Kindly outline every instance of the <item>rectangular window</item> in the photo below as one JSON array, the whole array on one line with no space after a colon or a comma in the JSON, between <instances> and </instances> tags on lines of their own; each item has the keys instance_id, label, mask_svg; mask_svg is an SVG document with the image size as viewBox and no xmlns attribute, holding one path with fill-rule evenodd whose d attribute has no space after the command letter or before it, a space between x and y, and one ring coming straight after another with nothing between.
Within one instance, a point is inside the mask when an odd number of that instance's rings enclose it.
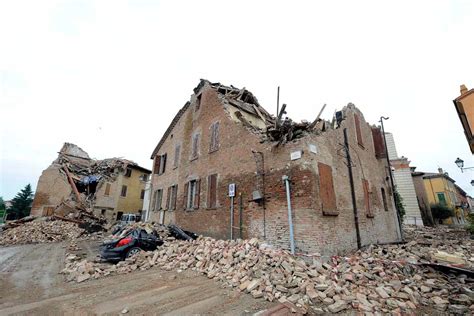
<instances>
[{"instance_id":1,"label":"rectangular window","mask_svg":"<svg viewBox=\"0 0 474 316\"><path fill-rule=\"evenodd\" d=\"M161 208L162 202L163 190L159 189L155 191L154 196L152 208L153 211L159 211Z\"/></svg>"},{"instance_id":2,"label":"rectangular window","mask_svg":"<svg viewBox=\"0 0 474 316\"><path fill-rule=\"evenodd\" d=\"M164 173L166 169L167 154L166 153L160 156L160 166L158 175L159 173L160 175Z\"/></svg>"},{"instance_id":3,"label":"rectangular window","mask_svg":"<svg viewBox=\"0 0 474 316\"><path fill-rule=\"evenodd\" d=\"M211 136L210 143L209 152L213 152L219 149L219 122L216 122L212 124L210 128L211 130Z\"/></svg>"},{"instance_id":4,"label":"rectangular window","mask_svg":"<svg viewBox=\"0 0 474 316\"><path fill-rule=\"evenodd\" d=\"M199 179L197 180L190 180L192 181L188 182L187 189L186 206L186 209L197 209L199 208L200 196L200 181Z\"/></svg>"},{"instance_id":5,"label":"rectangular window","mask_svg":"<svg viewBox=\"0 0 474 316\"><path fill-rule=\"evenodd\" d=\"M161 156L157 155L155 156L154 165L154 174L159 174L160 168Z\"/></svg>"},{"instance_id":6,"label":"rectangular window","mask_svg":"<svg viewBox=\"0 0 474 316\"><path fill-rule=\"evenodd\" d=\"M364 196L364 201L366 213L367 217L374 217L374 216L371 210L370 199L370 195L369 184L368 180L364 179L362 181Z\"/></svg>"},{"instance_id":7,"label":"rectangular window","mask_svg":"<svg viewBox=\"0 0 474 316\"><path fill-rule=\"evenodd\" d=\"M121 197L126 197L127 193L127 187L126 185L122 185L121 193Z\"/></svg>"},{"instance_id":8,"label":"rectangular window","mask_svg":"<svg viewBox=\"0 0 474 316\"><path fill-rule=\"evenodd\" d=\"M217 206L217 174L213 174L213 175L208 176L208 182L207 186L208 190L208 198L207 207L210 208L216 208Z\"/></svg>"},{"instance_id":9,"label":"rectangular window","mask_svg":"<svg viewBox=\"0 0 474 316\"><path fill-rule=\"evenodd\" d=\"M202 94L198 95L196 98L195 111L198 111L200 109L201 103L201 98Z\"/></svg>"},{"instance_id":10,"label":"rectangular window","mask_svg":"<svg viewBox=\"0 0 474 316\"><path fill-rule=\"evenodd\" d=\"M124 175L127 177L130 177L132 172L131 168L127 168Z\"/></svg>"},{"instance_id":11,"label":"rectangular window","mask_svg":"<svg viewBox=\"0 0 474 316\"><path fill-rule=\"evenodd\" d=\"M440 204L444 204L445 205L447 204L445 194L442 192L438 193L437 194L438 200Z\"/></svg>"},{"instance_id":12,"label":"rectangular window","mask_svg":"<svg viewBox=\"0 0 474 316\"><path fill-rule=\"evenodd\" d=\"M144 173L140 178L140 180L145 182L148 181L148 174Z\"/></svg>"},{"instance_id":13,"label":"rectangular window","mask_svg":"<svg viewBox=\"0 0 474 316\"><path fill-rule=\"evenodd\" d=\"M104 191L104 196L109 196L110 194L111 185L110 183L106 183L105 192Z\"/></svg>"},{"instance_id":14,"label":"rectangular window","mask_svg":"<svg viewBox=\"0 0 474 316\"><path fill-rule=\"evenodd\" d=\"M200 135L198 134L194 134L192 140L192 150L191 159L195 159L198 158L199 152L199 141Z\"/></svg>"},{"instance_id":15,"label":"rectangular window","mask_svg":"<svg viewBox=\"0 0 474 316\"><path fill-rule=\"evenodd\" d=\"M141 190L140 199L144 200L142 199L144 199L145 191L146 190Z\"/></svg>"},{"instance_id":16,"label":"rectangular window","mask_svg":"<svg viewBox=\"0 0 474 316\"><path fill-rule=\"evenodd\" d=\"M382 199L383 201L384 210L387 211L388 211L388 206L387 202L386 193L384 188L381 188Z\"/></svg>"},{"instance_id":17,"label":"rectangular window","mask_svg":"<svg viewBox=\"0 0 474 316\"><path fill-rule=\"evenodd\" d=\"M357 141L360 146L363 147L364 147L364 145L363 143L361 129L359 117L358 115L354 113L354 117L356 130Z\"/></svg>"},{"instance_id":18,"label":"rectangular window","mask_svg":"<svg viewBox=\"0 0 474 316\"><path fill-rule=\"evenodd\" d=\"M174 185L168 188L167 205L167 209L170 210L175 210L176 208L177 196L177 192L178 186L176 185Z\"/></svg>"},{"instance_id":19,"label":"rectangular window","mask_svg":"<svg viewBox=\"0 0 474 316\"><path fill-rule=\"evenodd\" d=\"M336 203L336 199L333 180L332 172L332 168L328 165L322 163L318 163L319 179L319 187L321 203L322 207L323 215L338 215L338 212Z\"/></svg>"},{"instance_id":20,"label":"rectangular window","mask_svg":"<svg viewBox=\"0 0 474 316\"><path fill-rule=\"evenodd\" d=\"M175 148L174 162L173 167L176 168L178 167L180 154L180 145L176 145Z\"/></svg>"},{"instance_id":21,"label":"rectangular window","mask_svg":"<svg viewBox=\"0 0 474 316\"><path fill-rule=\"evenodd\" d=\"M104 216L106 213L106 209L102 209L101 211L101 215Z\"/></svg>"}]
</instances>

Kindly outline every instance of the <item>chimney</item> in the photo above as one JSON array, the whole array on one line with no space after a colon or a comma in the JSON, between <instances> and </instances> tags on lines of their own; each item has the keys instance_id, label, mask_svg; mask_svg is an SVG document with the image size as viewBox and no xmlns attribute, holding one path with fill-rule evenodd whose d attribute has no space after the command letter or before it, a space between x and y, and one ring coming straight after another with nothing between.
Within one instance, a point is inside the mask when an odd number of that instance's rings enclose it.
<instances>
[{"instance_id":1,"label":"chimney","mask_svg":"<svg viewBox=\"0 0 474 316\"><path fill-rule=\"evenodd\" d=\"M463 84L460 86L460 91L461 95L463 95L468 92L468 91L467 87Z\"/></svg>"},{"instance_id":2,"label":"chimney","mask_svg":"<svg viewBox=\"0 0 474 316\"><path fill-rule=\"evenodd\" d=\"M438 172L441 174L445 174L444 173L442 168L438 168Z\"/></svg>"}]
</instances>

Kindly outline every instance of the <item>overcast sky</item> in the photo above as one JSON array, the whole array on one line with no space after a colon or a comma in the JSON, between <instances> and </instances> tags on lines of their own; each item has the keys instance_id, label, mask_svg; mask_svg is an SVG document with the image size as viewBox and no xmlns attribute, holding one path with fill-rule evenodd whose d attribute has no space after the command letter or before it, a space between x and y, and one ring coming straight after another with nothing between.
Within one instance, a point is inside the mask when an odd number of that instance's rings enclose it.
<instances>
[{"instance_id":1,"label":"overcast sky","mask_svg":"<svg viewBox=\"0 0 474 316\"><path fill-rule=\"evenodd\" d=\"M474 1L158 1L40 1L0 0L0 195L9 200L28 183L35 187L41 173L55 158L64 141L75 143L96 158L125 157L151 169L150 155L175 114L188 99L200 78L250 89L269 112L275 112L277 86L281 85L281 101L288 104L288 115L295 120L313 120L323 103L329 104L322 117L330 120L335 110L351 102L360 108L370 122L375 123L381 115L390 116L385 129L394 133L398 153L409 158L417 170L435 172L440 166L469 193L474 196L470 182L474 175L472 170L461 173L453 161L458 157L464 158L466 166L474 166L474 161L452 102L459 94L460 83L474 89Z\"/></svg>"}]
</instances>

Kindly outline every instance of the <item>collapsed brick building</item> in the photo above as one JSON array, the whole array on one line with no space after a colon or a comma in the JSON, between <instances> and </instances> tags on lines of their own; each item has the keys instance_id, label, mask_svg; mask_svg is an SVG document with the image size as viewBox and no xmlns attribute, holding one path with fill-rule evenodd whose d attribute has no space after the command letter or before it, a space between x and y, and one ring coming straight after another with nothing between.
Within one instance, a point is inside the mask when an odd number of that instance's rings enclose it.
<instances>
[{"instance_id":1,"label":"collapsed brick building","mask_svg":"<svg viewBox=\"0 0 474 316\"><path fill-rule=\"evenodd\" d=\"M65 216L76 217L80 215L84 215L89 218L100 218L105 219L111 223L121 218L121 214L128 213L140 214L143 203L145 184L151 171L138 165L134 162L123 158L111 158L99 160L90 158L86 151L71 143L64 143L56 158L48 168L44 170L39 178L32 206L31 215L40 216Z\"/></svg>"},{"instance_id":2,"label":"collapsed brick building","mask_svg":"<svg viewBox=\"0 0 474 316\"><path fill-rule=\"evenodd\" d=\"M312 122L293 123L289 118L283 119L284 107L276 117L267 112L252 93L247 90L201 80L190 100L178 112L151 155L154 165L151 183L150 220L177 224L186 229L217 238L231 238L231 220L233 237L251 238L256 237L278 247L288 248L290 243L287 193L283 176L288 176L292 219L296 252L333 254L373 243L385 243L400 240L400 228L394 203L382 134L379 128L368 124L359 110L352 103L338 111L331 122L319 119ZM232 206L234 211L232 220L229 184L235 184L235 197Z\"/></svg>"}]
</instances>

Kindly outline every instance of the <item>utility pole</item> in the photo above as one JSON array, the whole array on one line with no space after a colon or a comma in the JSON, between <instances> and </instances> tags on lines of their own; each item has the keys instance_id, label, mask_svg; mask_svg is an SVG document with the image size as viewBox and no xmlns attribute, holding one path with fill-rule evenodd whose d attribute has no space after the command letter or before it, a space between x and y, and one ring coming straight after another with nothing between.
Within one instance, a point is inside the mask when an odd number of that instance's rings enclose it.
<instances>
[{"instance_id":1,"label":"utility pole","mask_svg":"<svg viewBox=\"0 0 474 316\"><path fill-rule=\"evenodd\" d=\"M348 168L349 178L351 191L351 195L353 207L354 219L356 231L356 234L357 246L359 250L361 247L361 241L359 223L358 218L358 214L354 184L352 169L352 161L351 159L349 146L347 132L347 128L344 128L343 132L344 134L344 145L346 153L347 164Z\"/></svg>"}]
</instances>

